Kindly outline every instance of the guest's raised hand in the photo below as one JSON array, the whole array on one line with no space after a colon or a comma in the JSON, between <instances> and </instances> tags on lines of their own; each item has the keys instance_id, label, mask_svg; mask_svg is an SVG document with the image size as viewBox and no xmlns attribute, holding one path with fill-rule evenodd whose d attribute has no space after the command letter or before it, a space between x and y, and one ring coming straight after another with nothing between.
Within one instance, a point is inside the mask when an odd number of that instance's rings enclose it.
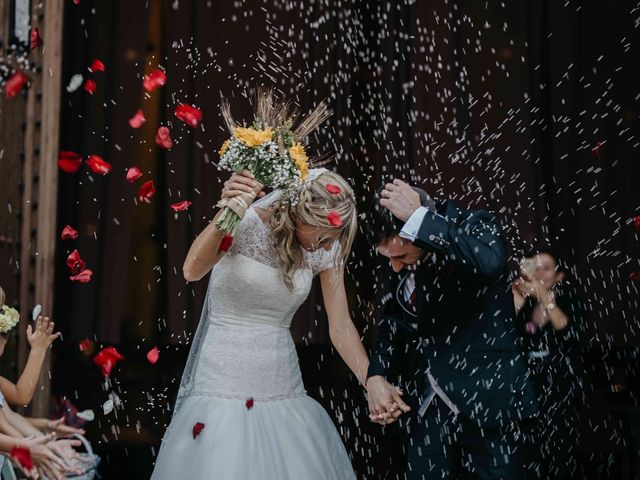
<instances>
[{"instance_id":1,"label":"guest's raised hand","mask_svg":"<svg viewBox=\"0 0 640 480\"><path fill-rule=\"evenodd\" d=\"M387 183L381 194L382 197L380 201L381 206L388 209L394 216L402 221L406 222L411 216L421 205L419 194L408 184L396 178L392 183Z\"/></svg>"},{"instance_id":2,"label":"guest's raised hand","mask_svg":"<svg viewBox=\"0 0 640 480\"><path fill-rule=\"evenodd\" d=\"M65 418L64 416L59 419L48 421L46 425L45 430L53 432L59 437L71 436L77 434L83 435L86 431L83 429L77 428L64 424Z\"/></svg>"},{"instance_id":3,"label":"guest's raised hand","mask_svg":"<svg viewBox=\"0 0 640 480\"><path fill-rule=\"evenodd\" d=\"M31 348L34 349L47 349L57 338L61 336L60 331L54 334L53 331L55 326L54 322L50 321L49 317L38 316L36 322L34 330L30 324L27 329L27 339Z\"/></svg>"}]
</instances>

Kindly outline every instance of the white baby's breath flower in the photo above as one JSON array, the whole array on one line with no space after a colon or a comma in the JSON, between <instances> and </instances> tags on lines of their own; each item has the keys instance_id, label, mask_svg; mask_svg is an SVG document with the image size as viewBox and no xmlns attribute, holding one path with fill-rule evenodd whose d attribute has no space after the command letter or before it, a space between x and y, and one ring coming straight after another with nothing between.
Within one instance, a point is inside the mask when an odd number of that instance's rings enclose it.
<instances>
[{"instance_id":1,"label":"white baby's breath flower","mask_svg":"<svg viewBox=\"0 0 640 480\"><path fill-rule=\"evenodd\" d=\"M3 305L0 310L0 333L5 334L7 333L18 324L20 319L19 312L15 309L6 305Z\"/></svg>"}]
</instances>

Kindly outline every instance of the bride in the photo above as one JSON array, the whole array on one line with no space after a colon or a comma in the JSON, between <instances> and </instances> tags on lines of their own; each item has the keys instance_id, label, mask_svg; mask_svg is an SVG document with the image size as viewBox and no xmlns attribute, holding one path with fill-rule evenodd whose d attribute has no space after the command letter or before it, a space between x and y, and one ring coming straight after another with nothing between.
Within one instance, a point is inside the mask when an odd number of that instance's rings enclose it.
<instances>
[{"instance_id":1,"label":"bride","mask_svg":"<svg viewBox=\"0 0 640 480\"><path fill-rule=\"evenodd\" d=\"M343 269L356 233L357 215L352 189L342 177L325 169L312 169L294 192L276 190L246 208L234 209L242 219L228 251L224 252L226 238L214 221L194 240L184 264L184 276L189 281L198 281L211 271L203 312L183 376L173 417L160 448L152 480L199 479L303 479L312 480L356 479L347 452L329 416L317 402L305 394L295 348L289 329L292 316L308 296L314 276L319 274L332 343L361 383L365 385L369 360L349 313L343 280ZM223 203L243 197L245 208L260 194L262 186L247 169L230 177L223 191Z\"/></svg>"}]
</instances>

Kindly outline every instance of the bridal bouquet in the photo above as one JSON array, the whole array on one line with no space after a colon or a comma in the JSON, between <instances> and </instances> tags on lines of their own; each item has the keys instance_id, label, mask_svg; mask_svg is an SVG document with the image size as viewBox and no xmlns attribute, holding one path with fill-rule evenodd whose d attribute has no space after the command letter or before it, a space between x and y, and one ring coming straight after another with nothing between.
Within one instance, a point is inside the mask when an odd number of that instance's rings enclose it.
<instances>
[{"instance_id":1,"label":"bridal bouquet","mask_svg":"<svg viewBox=\"0 0 640 480\"><path fill-rule=\"evenodd\" d=\"M223 117L232 135L222 146L219 152L220 156L219 168L235 172L247 169L254 175L255 180L264 186L276 189L288 190L301 184L307 177L310 162L303 143L304 138L331 114L323 102L293 130L293 124L296 113L289 103L278 103L271 92L258 92L257 101L256 118L249 128L237 126L230 115L229 105L223 99L222 106ZM227 235L234 236L241 219L253 198L252 193L223 200L218 204L224 209L216 221L216 226Z\"/></svg>"},{"instance_id":2,"label":"bridal bouquet","mask_svg":"<svg viewBox=\"0 0 640 480\"><path fill-rule=\"evenodd\" d=\"M17 310L7 305L2 305L0 308L0 334L6 334L19 323L20 316Z\"/></svg>"}]
</instances>

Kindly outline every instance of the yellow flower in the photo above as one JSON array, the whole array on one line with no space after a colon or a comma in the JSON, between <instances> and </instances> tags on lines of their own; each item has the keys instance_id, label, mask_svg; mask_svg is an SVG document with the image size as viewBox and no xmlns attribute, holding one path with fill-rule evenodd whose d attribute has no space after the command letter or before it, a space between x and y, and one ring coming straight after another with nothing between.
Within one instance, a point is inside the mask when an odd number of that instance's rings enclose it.
<instances>
[{"instance_id":1,"label":"yellow flower","mask_svg":"<svg viewBox=\"0 0 640 480\"><path fill-rule=\"evenodd\" d=\"M221 147L218 153L219 153L220 157L222 157L225 153L231 142L229 141L231 140L226 140Z\"/></svg>"},{"instance_id":2,"label":"yellow flower","mask_svg":"<svg viewBox=\"0 0 640 480\"><path fill-rule=\"evenodd\" d=\"M264 130L257 130L250 128L237 127L233 130L233 134L238 140L242 141L245 145L253 147L254 146L258 146L272 139L273 135L273 132L271 128L268 128Z\"/></svg>"},{"instance_id":3,"label":"yellow flower","mask_svg":"<svg viewBox=\"0 0 640 480\"><path fill-rule=\"evenodd\" d=\"M303 180L306 179L308 172L308 157L302 144L295 142L289 149L289 154L296 164L301 173L301 177Z\"/></svg>"}]
</instances>

